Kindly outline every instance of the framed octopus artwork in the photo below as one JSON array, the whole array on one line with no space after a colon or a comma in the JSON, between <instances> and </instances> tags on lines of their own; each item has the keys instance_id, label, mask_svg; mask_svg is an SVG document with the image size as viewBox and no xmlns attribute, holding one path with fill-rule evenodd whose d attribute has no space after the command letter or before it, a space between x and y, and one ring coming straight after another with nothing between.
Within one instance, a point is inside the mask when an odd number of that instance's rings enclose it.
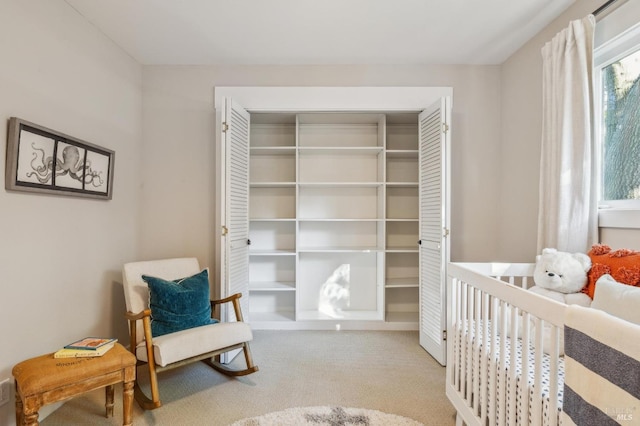
<instances>
[{"instance_id":1,"label":"framed octopus artwork","mask_svg":"<svg viewBox=\"0 0 640 426\"><path fill-rule=\"evenodd\" d=\"M9 123L5 188L11 191L34 192L110 200L112 196L113 176L115 152L16 117L11 117Z\"/></svg>"}]
</instances>

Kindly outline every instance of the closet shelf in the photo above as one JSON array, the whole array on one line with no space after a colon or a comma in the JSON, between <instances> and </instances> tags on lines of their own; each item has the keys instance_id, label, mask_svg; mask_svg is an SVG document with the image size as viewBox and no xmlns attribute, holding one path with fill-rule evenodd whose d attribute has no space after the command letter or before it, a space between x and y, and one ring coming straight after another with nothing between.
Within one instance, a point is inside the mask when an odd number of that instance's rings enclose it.
<instances>
[{"instance_id":1,"label":"closet shelf","mask_svg":"<svg viewBox=\"0 0 640 426\"><path fill-rule=\"evenodd\" d=\"M301 155L309 154L312 155L324 155L328 154L335 155L376 155L383 152L383 148L378 146L374 147L299 147L298 150Z\"/></svg>"},{"instance_id":2,"label":"closet shelf","mask_svg":"<svg viewBox=\"0 0 640 426\"><path fill-rule=\"evenodd\" d=\"M419 279L416 275L416 277L404 277L394 278L388 277L384 286L389 289L398 288L417 288L419 285Z\"/></svg>"},{"instance_id":3,"label":"closet shelf","mask_svg":"<svg viewBox=\"0 0 640 426\"><path fill-rule=\"evenodd\" d=\"M328 247L318 248L315 247L311 248L299 248L298 252L319 253L325 252L329 253L342 252L346 253L349 252L368 253L383 252L384 249L377 247Z\"/></svg>"},{"instance_id":4,"label":"closet shelf","mask_svg":"<svg viewBox=\"0 0 640 426\"><path fill-rule=\"evenodd\" d=\"M250 182L250 187L289 187L294 188L296 184L295 182L257 182L253 181L255 182Z\"/></svg>"},{"instance_id":5,"label":"closet shelf","mask_svg":"<svg viewBox=\"0 0 640 426\"><path fill-rule=\"evenodd\" d=\"M415 187L417 188L419 184L418 182L386 182L387 187Z\"/></svg>"},{"instance_id":6,"label":"closet shelf","mask_svg":"<svg viewBox=\"0 0 640 426\"><path fill-rule=\"evenodd\" d=\"M249 220L252 222L294 222L297 220L294 218L250 218Z\"/></svg>"},{"instance_id":7,"label":"closet shelf","mask_svg":"<svg viewBox=\"0 0 640 426\"><path fill-rule=\"evenodd\" d=\"M310 310L308 311L298 311L298 320L382 320L380 313L376 311L370 311L366 310L360 311L351 311L345 310L336 312L330 316L329 314L314 310Z\"/></svg>"},{"instance_id":8,"label":"closet shelf","mask_svg":"<svg viewBox=\"0 0 640 426\"><path fill-rule=\"evenodd\" d=\"M299 222L384 222L384 219L376 218L299 218Z\"/></svg>"},{"instance_id":9,"label":"closet shelf","mask_svg":"<svg viewBox=\"0 0 640 426\"><path fill-rule=\"evenodd\" d=\"M253 281L249 283L249 290L253 292L268 291L295 291L295 282L275 281Z\"/></svg>"},{"instance_id":10,"label":"closet shelf","mask_svg":"<svg viewBox=\"0 0 640 426\"><path fill-rule=\"evenodd\" d=\"M295 256L296 252L295 249L288 249L286 250L250 250L249 253L250 256Z\"/></svg>"},{"instance_id":11,"label":"closet shelf","mask_svg":"<svg viewBox=\"0 0 640 426\"><path fill-rule=\"evenodd\" d=\"M391 253L415 252L419 252L417 241L415 246L397 247L387 247L385 251Z\"/></svg>"},{"instance_id":12,"label":"closet shelf","mask_svg":"<svg viewBox=\"0 0 640 426\"><path fill-rule=\"evenodd\" d=\"M373 188L382 186L384 182L300 182L298 187L328 187L326 188L335 187L351 187L358 188L373 187Z\"/></svg>"},{"instance_id":13,"label":"closet shelf","mask_svg":"<svg viewBox=\"0 0 640 426\"><path fill-rule=\"evenodd\" d=\"M418 150L387 150L386 152L387 158L418 158Z\"/></svg>"}]
</instances>

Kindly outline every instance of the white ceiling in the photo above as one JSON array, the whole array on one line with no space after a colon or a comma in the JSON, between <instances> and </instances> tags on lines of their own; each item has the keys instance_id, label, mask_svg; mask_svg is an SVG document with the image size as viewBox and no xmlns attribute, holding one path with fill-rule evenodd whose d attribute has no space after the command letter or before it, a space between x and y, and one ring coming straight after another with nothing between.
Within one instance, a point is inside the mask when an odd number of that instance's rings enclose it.
<instances>
[{"instance_id":1,"label":"white ceiling","mask_svg":"<svg viewBox=\"0 0 640 426\"><path fill-rule=\"evenodd\" d=\"M500 64L576 0L64 0L75 10L142 64L437 64Z\"/></svg>"}]
</instances>

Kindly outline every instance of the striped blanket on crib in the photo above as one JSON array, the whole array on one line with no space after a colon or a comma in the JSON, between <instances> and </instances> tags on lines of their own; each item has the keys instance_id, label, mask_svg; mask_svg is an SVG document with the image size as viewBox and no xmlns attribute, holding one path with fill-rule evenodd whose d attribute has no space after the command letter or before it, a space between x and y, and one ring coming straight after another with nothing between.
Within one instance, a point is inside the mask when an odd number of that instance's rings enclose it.
<instances>
[{"instance_id":1,"label":"striped blanket on crib","mask_svg":"<svg viewBox=\"0 0 640 426\"><path fill-rule=\"evenodd\" d=\"M600 310L572 305L567 308L565 316L565 377L562 422L563 426L572 425L586 426L623 425L640 425L640 326L610 315Z\"/></svg>"}]
</instances>

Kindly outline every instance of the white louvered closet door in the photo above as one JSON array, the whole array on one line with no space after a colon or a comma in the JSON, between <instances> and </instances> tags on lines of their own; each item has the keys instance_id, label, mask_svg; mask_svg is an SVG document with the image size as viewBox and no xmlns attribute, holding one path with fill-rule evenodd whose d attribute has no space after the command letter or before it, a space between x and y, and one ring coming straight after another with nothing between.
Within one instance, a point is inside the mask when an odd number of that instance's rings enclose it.
<instances>
[{"instance_id":1,"label":"white louvered closet door","mask_svg":"<svg viewBox=\"0 0 640 426\"><path fill-rule=\"evenodd\" d=\"M419 290L420 304L420 343L440 364L445 365L446 357L445 331L446 327L446 265L449 260L448 234L449 230L449 180L448 176L449 138L449 98L443 98L419 115L419 157L420 169L419 192L419 254L420 286Z\"/></svg>"},{"instance_id":2,"label":"white louvered closet door","mask_svg":"<svg viewBox=\"0 0 640 426\"><path fill-rule=\"evenodd\" d=\"M223 141L225 145L226 161L226 220L227 232L225 246L225 264L227 281L226 286L228 292L225 296L241 293L241 309L245 321L249 320L249 185L249 136L250 114L231 99L226 99L223 120ZM232 309L227 309L228 320L235 321L235 314Z\"/></svg>"}]
</instances>

